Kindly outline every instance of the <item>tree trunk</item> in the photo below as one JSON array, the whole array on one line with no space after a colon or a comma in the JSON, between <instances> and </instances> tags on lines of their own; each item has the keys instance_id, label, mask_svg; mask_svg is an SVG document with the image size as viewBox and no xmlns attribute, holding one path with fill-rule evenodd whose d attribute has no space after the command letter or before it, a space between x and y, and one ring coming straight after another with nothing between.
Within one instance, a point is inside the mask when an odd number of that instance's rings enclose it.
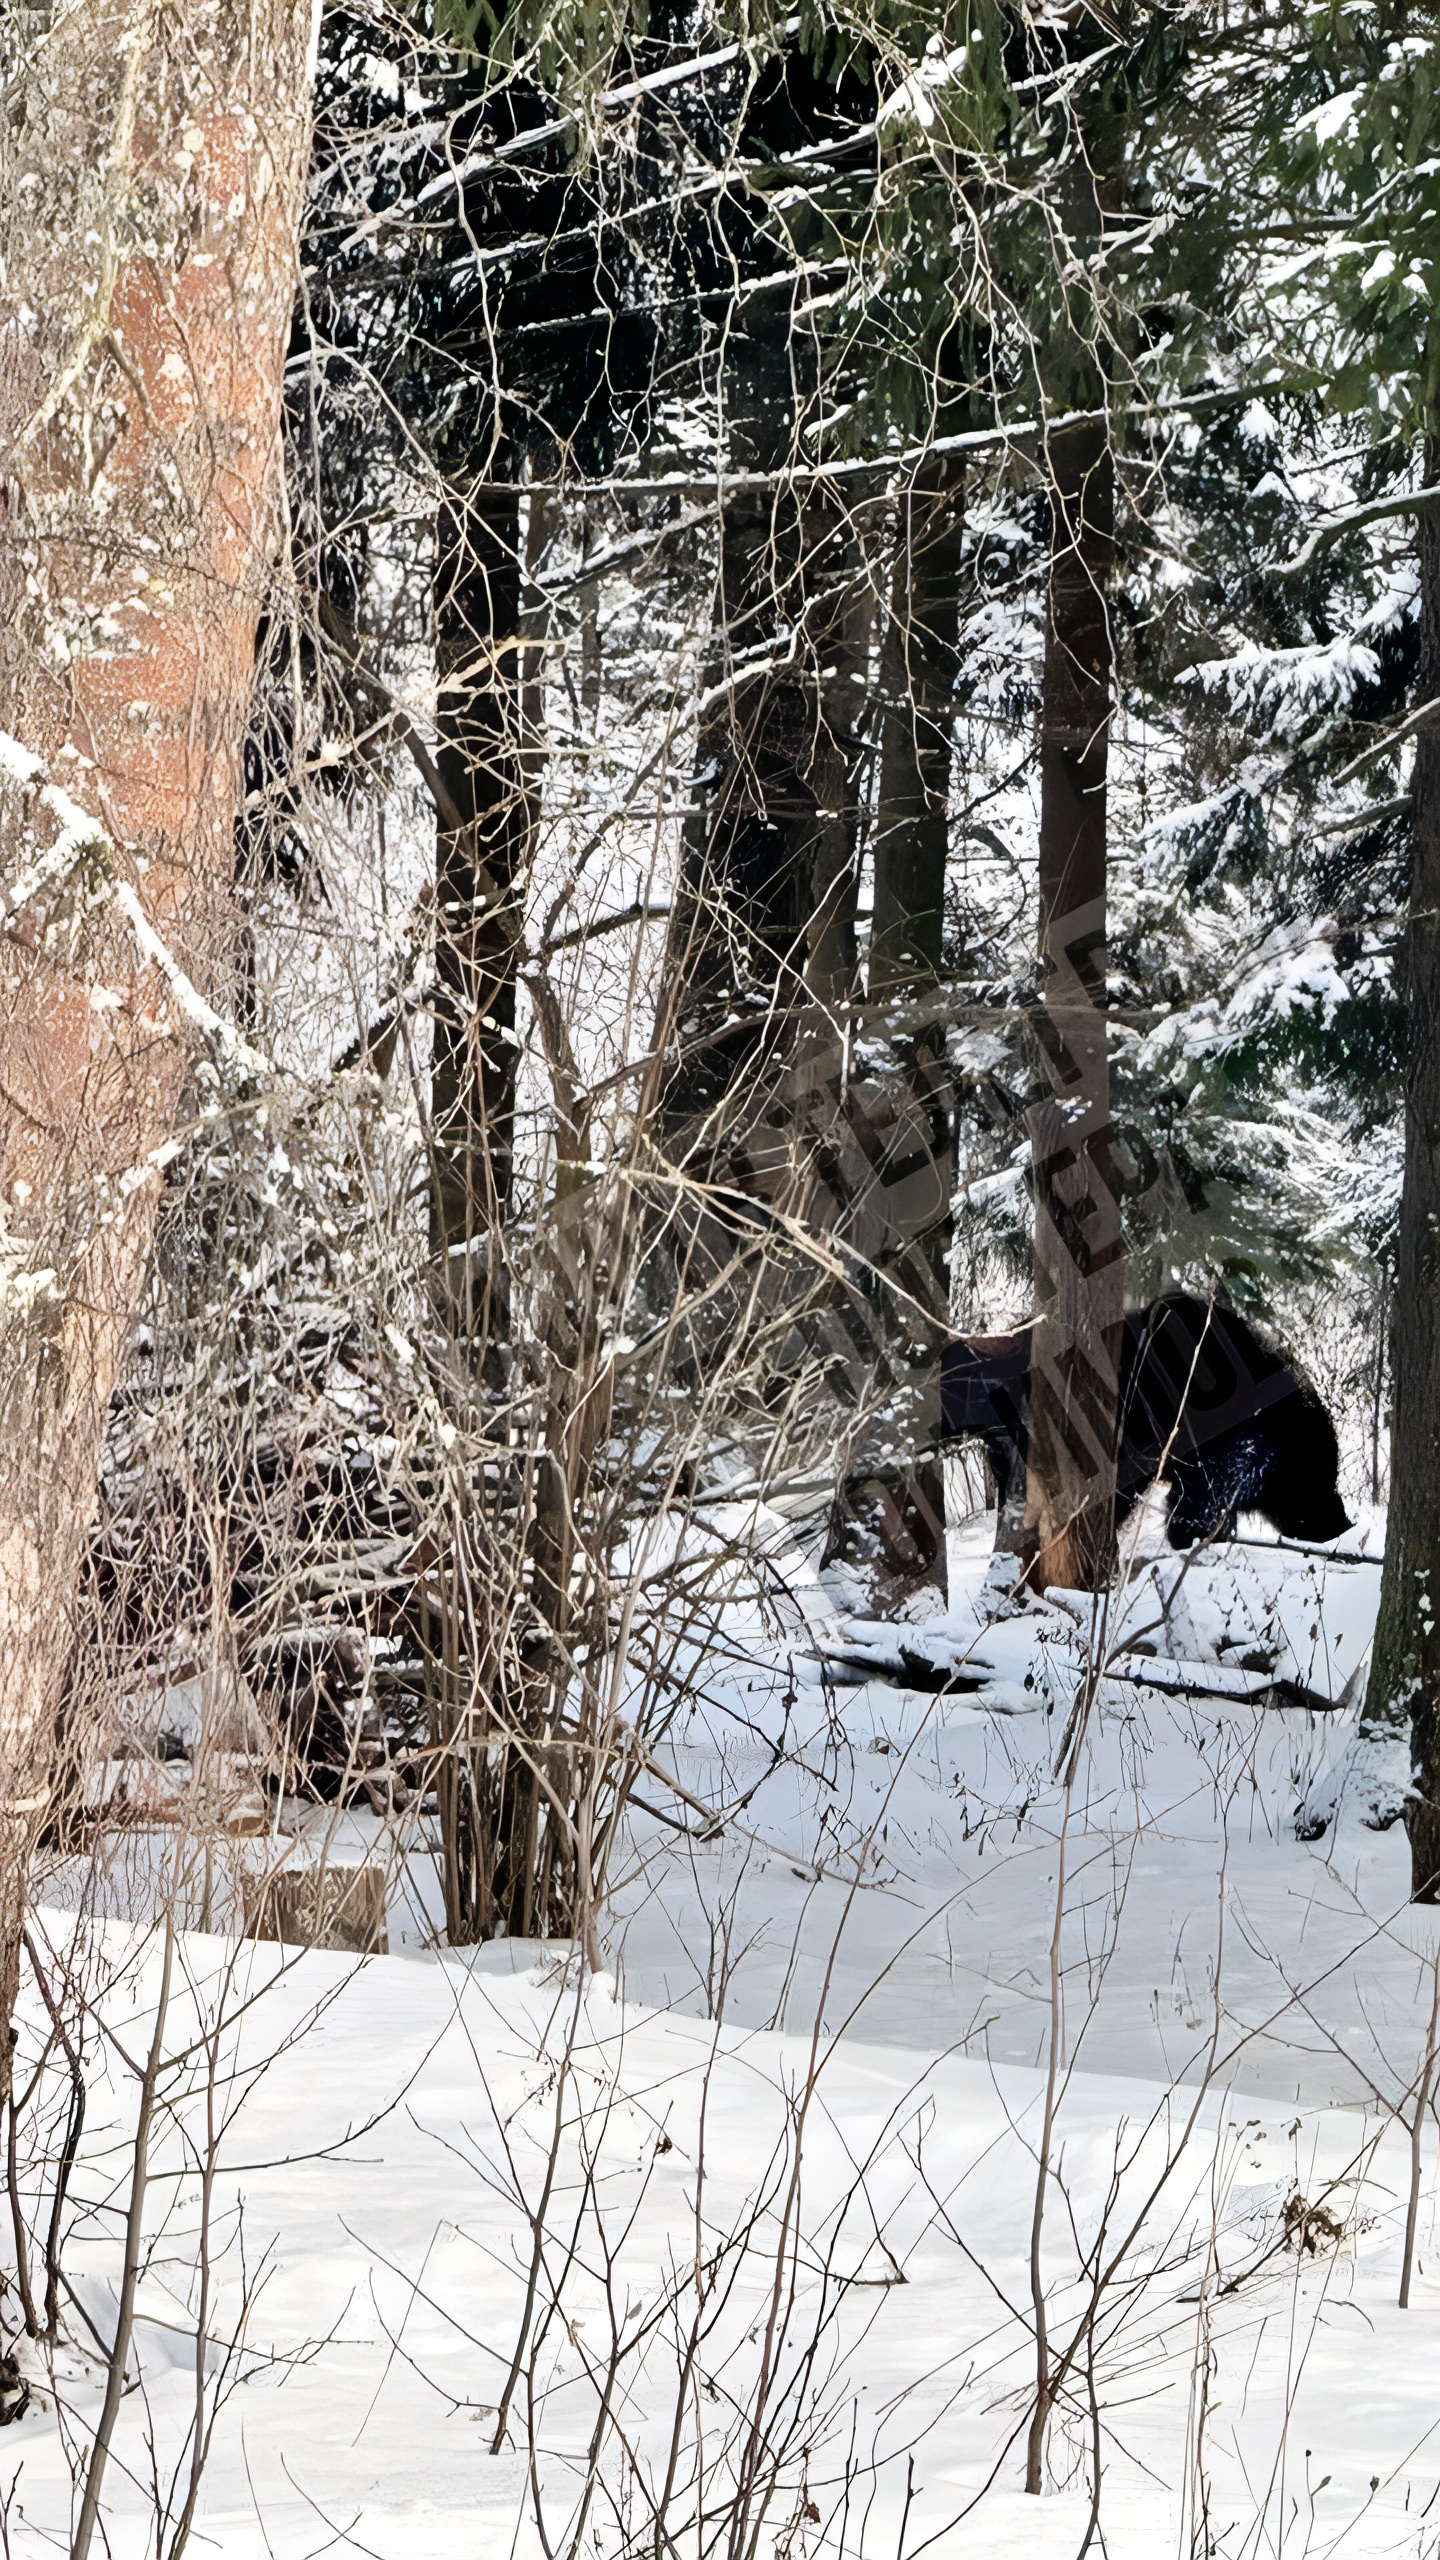
<instances>
[{"instance_id":1,"label":"tree trunk","mask_svg":"<svg viewBox=\"0 0 1440 2560\"><path fill-rule=\"evenodd\" d=\"M874 904L868 982L871 1002L933 984L940 974L948 845L948 816L958 632L962 478L954 459L940 456L923 465L900 500L895 572L882 667L882 739L874 856Z\"/></svg>"},{"instance_id":2,"label":"tree trunk","mask_svg":"<svg viewBox=\"0 0 1440 2560\"><path fill-rule=\"evenodd\" d=\"M500 1356L511 1326L505 1238L513 1182L517 979L538 804L539 651L524 644L520 488L493 484L440 510L435 595L442 807L437 833L437 1002L431 1085L432 1239L447 1316L477 1377L493 1389L505 1383ZM451 1943L568 1932L575 1898L573 1825L565 1817L573 1780L565 1744L555 1731L556 1647L563 1645L570 1558L568 1486L551 1395L526 1485L506 1474L490 1528L457 1520L448 1564L451 1586L437 1645L439 1781L447 1933ZM545 517L541 494L531 491L529 557Z\"/></svg>"},{"instance_id":3,"label":"tree trunk","mask_svg":"<svg viewBox=\"0 0 1440 2560\"><path fill-rule=\"evenodd\" d=\"M922 464L898 502L894 569L882 657L880 764L874 836L874 905L868 973L868 1000L880 1012L867 1023L866 1063L844 1075L816 1152L817 1194L810 1217L845 1240L881 1282L865 1304L846 1308L848 1343L842 1348L831 1325L832 1365L850 1371L860 1425L850 1438L831 1536L841 1542L853 1517L877 1517L888 1561L904 1577L943 1570L944 1478L933 1448L938 1425L937 1352L948 1328L954 1097L940 1008L914 1005L939 980L949 842L951 745L958 636L962 476L953 457L934 457Z\"/></svg>"},{"instance_id":4,"label":"tree trunk","mask_svg":"<svg viewBox=\"0 0 1440 2560\"><path fill-rule=\"evenodd\" d=\"M695 781L656 1024L655 1047L663 1053L658 1116L666 1152L682 1175L664 1255L680 1295L680 1367L713 1377L717 1361L738 1384L734 1426L748 1435L759 1467L797 1398L817 1432L831 1404L823 1388L837 1362L849 1374L858 1365L848 1334L830 1344L831 1319L814 1302L837 1294L796 1246L763 1251L763 1274L743 1258L757 1240L828 1230L847 1209L851 1180L838 1166L836 1139L855 977L859 762L854 731L866 656L866 594L851 522L832 493L789 484L782 474L795 455L798 394L787 338L750 326L728 363L730 463L739 470L776 473L768 486L736 488L723 503L713 642L698 727ZM749 1222L735 1195L763 1204L771 1218ZM692 1330L682 1311L692 1292L704 1310ZM868 1388L873 1363L859 1358Z\"/></svg>"},{"instance_id":5,"label":"tree trunk","mask_svg":"<svg viewBox=\"0 0 1440 2560\"><path fill-rule=\"evenodd\" d=\"M1440 1901L1440 1327L1435 1320L1440 1299L1440 724L1431 722L1417 731L1413 777L1413 864L1403 969L1406 1014L1404 1167L1392 1336L1393 1412L1386 1545L1364 1724L1376 1736L1410 1725L1413 1780L1404 1814L1412 1855L1412 1898L1424 1902ZM1440 517L1430 510L1420 516L1418 538L1421 608L1420 701L1440 697ZM1427 439L1425 479L1440 475L1440 431Z\"/></svg>"},{"instance_id":6,"label":"tree trunk","mask_svg":"<svg viewBox=\"0 0 1440 2560\"><path fill-rule=\"evenodd\" d=\"M0 522L0 726L18 742L0 774L8 887L0 964L0 1303L0 1764L6 1907L0 1922L0 2001L13 1990L13 1871L45 1784L76 1576L93 1503L110 1396L146 1263L160 1184L155 1152L167 1137L185 1068L184 1013L204 1014L173 968L202 985L223 942L257 615L274 536L280 402L307 142L315 37L310 0L184 0L160 14L125 0L98 0L31 39L0 147L0 202L11 209L0 332L7 346L0 410L6 486ZM155 934L173 958L156 966Z\"/></svg>"},{"instance_id":7,"label":"tree trunk","mask_svg":"<svg viewBox=\"0 0 1440 2560\"><path fill-rule=\"evenodd\" d=\"M457 1332L473 1348L479 1368L506 1328L504 1225L513 1181L516 979L533 824L522 721L520 495L517 486L493 485L443 504L438 521L435 590L439 749L436 761L448 808L439 815L436 854L436 1007L431 1083L432 1237L443 1299Z\"/></svg>"},{"instance_id":8,"label":"tree trunk","mask_svg":"<svg viewBox=\"0 0 1440 2560\"><path fill-rule=\"evenodd\" d=\"M813 1006L824 1012L831 1027L856 994L859 821L857 714L863 698L868 650L869 614L859 558L844 508L824 493L810 497L801 516L800 589L813 671L808 703L809 735L802 769L811 811L794 849L805 916L804 986Z\"/></svg>"},{"instance_id":9,"label":"tree trunk","mask_svg":"<svg viewBox=\"0 0 1440 2560\"><path fill-rule=\"evenodd\" d=\"M1030 1112L1035 1229L1036 1298L1025 1541L1028 1575L1037 1587L1100 1588L1113 1570L1118 1368L1123 1318L1123 1250L1109 1116L1106 1001L1106 774L1112 657L1106 598L1113 538L1113 469L1105 428L1072 429L1051 440L1053 530L1042 705L1038 1000L1033 1019L1038 1090Z\"/></svg>"},{"instance_id":10,"label":"tree trunk","mask_svg":"<svg viewBox=\"0 0 1440 2560\"><path fill-rule=\"evenodd\" d=\"M867 986L871 1003L924 995L940 978L949 847L949 806L958 648L963 468L954 456L931 456L900 499L895 570L882 661L882 734L874 848L874 902ZM904 1268L903 1286L943 1327L948 1320L950 1220L954 1146L952 1081L947 1063L944 1020L937 1011L934 1020L894 1038L902 1072L894 1081L884 1197L889 1213L882 1254ZM930 1465L932 1488L939 1485L938 1466Z\"/></svg>"},{"instance_id":11,"label":"tree trunk","mask_svg":"<svg viewBox=\"0 0 1440 2560\"><path fill-rule=\"evenodd\" d=\"M849 997L854 979L857 801L853 728L863 662L854 549L844 509L826 494L801 495L784 485L739 489L723 503L713 645L697 742L694 815L688 822L659 1028L673 1051L664 1105L672 1129L722 1134L727 1096L738 1091L744 1124L767 1060L788 1056L797 1026L817 1005L832 1009ZM782 471L796 453L796 409L789 338L753 326L734 340L729 365L731 462L740 471Z\"/></svg>"}]
</instances>

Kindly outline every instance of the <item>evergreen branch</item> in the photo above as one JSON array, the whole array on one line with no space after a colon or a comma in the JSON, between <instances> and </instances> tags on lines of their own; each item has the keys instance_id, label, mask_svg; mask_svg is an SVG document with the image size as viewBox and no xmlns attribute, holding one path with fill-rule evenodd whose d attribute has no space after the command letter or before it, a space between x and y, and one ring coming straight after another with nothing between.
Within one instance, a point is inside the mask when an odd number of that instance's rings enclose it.
<instances>
[{"instance_id":1,"label":"evergreen branch","mask_svg":"<svg viewBox=\"0 0 1440 2560\"><path fill-rule=\"evenodd\" d=\"M916 471L934 458L1027 448L1085 426L1204 416L1294 387L1285 377L1271 376L1259 382L1187 394L1166 400L1144 399L1017 420L988 428L932 438L888 453L754 471L728 471L719 457L704 471L584 478L586 495L612 494L629 497L721 491L722 496L881 477ZM479 478L465 485L472 497L509 484Z\"/></svg>"},{"instance_id":2,"label":"evergreen branch","mask_svg":"<svg viewBox=\"0 0 1440 2560\"><path fill-rule=\"evenodd\" d=\"M1362 504L1323 520L1312 532L1298 553L1291 560L1276 565L1275 575L1288 578L1299 574L1324 549L1345 532L1387 517L1420 511L1440 499L1440 484L1432 484L1417 490L1393 494Z\"/></svg>"},{"instance_id":3,"label":"evergreen branch","mask_svg":"<svg viewBox=\"0 0 1440 2560\"><path fill-rule=\"evenodd\" d=\"M1418 730L1440 715L1440 697L1435 697L1422 704L1339 772L1333 779L1337 787L1356 777L1381 757L1392 751Z\"/></svg>"},{"instance_id":4,"label":"evergreen branch","mask_svg":"<svg viewBox=\"0 0 1440 2560\"><path fill-rule=\"evenodd\" d=\"M1412 794L1407 791L1383 801L1368 804L1339 818L1318 822L1315 831L1318 835L1339 837L1361 833L1389 818L1407 813L1412 805Z\"/></svg>"}]
</instances>

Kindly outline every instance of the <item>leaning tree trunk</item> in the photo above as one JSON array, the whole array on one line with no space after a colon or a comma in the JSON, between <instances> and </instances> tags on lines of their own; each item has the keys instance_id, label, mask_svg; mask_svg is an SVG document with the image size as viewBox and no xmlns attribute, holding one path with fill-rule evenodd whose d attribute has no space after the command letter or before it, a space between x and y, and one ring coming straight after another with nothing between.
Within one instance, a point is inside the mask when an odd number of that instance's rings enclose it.
<instances>
[{"instance_id":1,"label":"leaning tree trunk","mask_svg":"<svg viewBox=\"0 0 1440 2560\"><path fill-rule=\"evenodd\" d=\"M1113 538L1113 469L1106 428L1096 424L1054 436L1049 452L1053 530L1041 717L1038 996L1033 1018L1037 1091L1030 1113L1036 1280L1025 1542L1028 1576L1037 1587L1101 1588L1113 1568L1118 1362L1123 1320L1123 1244L1111 1154L1106 1015L1106 775L1112 656L1106 597Z\"/></svg>"},{"instance_id":2,"label":"leaning tree trunk","mask_svg":"<svg viewBox=\"0 0 1440 2560\"><path fill-rule=\"evenodd\" d=\"M1368 1739L1409 1730L1413 1785L1404 1809L1412 1856L1412 1898L1421 1902L1440 1901L1440 1322L1440 885L1440 721L1430 721L1417 732L1413 778L1413 865L1403 967L1406 1013L1404 1166L1392 1339L1393 1408L1388 1516L1380 1601L1364 1719ZM1422 643L1420 700L1440 698L1440 517L1428 511L1420 517L1418 537ZM1427 441L1425 480L1440 476L1440 432Z\"/></svg>"},{"instance_id":3,"label":"leaning tree trunk","mask_svg":"<svg viewBox=\"0 0 1440 2560\"><path fill-rule=\"evenodd\" d=\"M208 1019L198 991L222 942L259 602L274 540L280 405L313 72L312 0L180 0L161 13L126 0L99 0L87 11L17 13L0 176L3 500L0 504L0 812L5 827L0 987L0 1700L0 1817L5 1823L0 2008L14 1990L18 1880L26 1823L42 1805L75 1584L95 1495L108 1403L148 1257L162 1160L184 1070L184 1021Z\"/></svg>"}]
</instances>

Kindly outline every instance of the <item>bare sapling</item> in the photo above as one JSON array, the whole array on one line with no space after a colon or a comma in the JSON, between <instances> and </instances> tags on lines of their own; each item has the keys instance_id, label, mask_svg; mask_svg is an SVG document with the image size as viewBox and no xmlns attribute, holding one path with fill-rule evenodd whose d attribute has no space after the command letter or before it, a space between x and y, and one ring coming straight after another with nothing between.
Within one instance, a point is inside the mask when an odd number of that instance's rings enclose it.
<instances>
[{"instance_id":1,"label":"bare sapling","mask_svg":"<svg viewBox=\"0 0 1440 2560\"><path fill-rule=\"evenodd\" d=\"M84 2128L86 2105L86 2086L81 2052L66 2023L62 2003L52 1989L29 1929L24 1932L24 1947L56 2040L64 2051L69 2077L65 2131L56 2167L45 2241L45 2334L52 2342L58 2334L60 2316L61 2246L68 2189Z\"/></svg>"},{"instance_id":2,"label":"bare sapling","mask_svg":"<svg viewBox=\"0 0 1440 2560\"><path fill-rule=\"evenodd\" d=\"M1431 1958L1432 1996L1420 2071L1411 2095L1412 2115L1409 2133L1409 2178L1398 2301L1401 2310L1409 2307L1416 2246L1423 2168L1423 2153L1437 2057L1437 2032L1440 2028L1440 1947Z\"/></svg>"},{"instance_id":3,"label":"bare sapling","mask_svg":"<svg viewBox=\"0 0 1440 2560\"><path fill-rule=\"evenodd\" d=\"M102 2494L124 2387L133 2331L136 2294L144 2259L144 2222L149 2180L151 2136L168 2018L175 1949L175 1926L168 1912L164 1922L160 1977L153 2030L146 2060L138 2073L138 2105L132 2155L121 2283L103 2401L97 2424L71 2549L71 2560L87 2560L101 2510Z\"/></svg>"}]
</instances>

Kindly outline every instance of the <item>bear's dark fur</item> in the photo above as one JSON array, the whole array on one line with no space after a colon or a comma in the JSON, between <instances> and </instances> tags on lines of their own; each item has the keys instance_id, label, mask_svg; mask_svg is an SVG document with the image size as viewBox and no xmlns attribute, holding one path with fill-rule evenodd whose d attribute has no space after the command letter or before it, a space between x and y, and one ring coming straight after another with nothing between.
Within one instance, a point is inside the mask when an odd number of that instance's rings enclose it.
<instances>
[{"instance_id":1,"label":"bear's dark fur","mask_svg":"<svg viewBox=\"0 0 1440 2560\"><path fill-rule=\"evenodd\" d=\"M1326 1542L1351 1527L1337 1492L1338 1451L1334 1427L1319 1397L1289 1362L1233 1310L1176 1292L1126 1316L1121 1366L1117 1517L1122 1522L1157 1476L1169 1487L1168 1537L1176 1549L1232 1532L1239 1510L1259 1511L1283 1537ZM1007 1336L958 1339L942 1355L942 1430L945 1437L978 1436L990 1459L1002 1505L1022 1488L1028 1429L1031 1337L1028 1330Z\"/></svg>"}]
</instances>

